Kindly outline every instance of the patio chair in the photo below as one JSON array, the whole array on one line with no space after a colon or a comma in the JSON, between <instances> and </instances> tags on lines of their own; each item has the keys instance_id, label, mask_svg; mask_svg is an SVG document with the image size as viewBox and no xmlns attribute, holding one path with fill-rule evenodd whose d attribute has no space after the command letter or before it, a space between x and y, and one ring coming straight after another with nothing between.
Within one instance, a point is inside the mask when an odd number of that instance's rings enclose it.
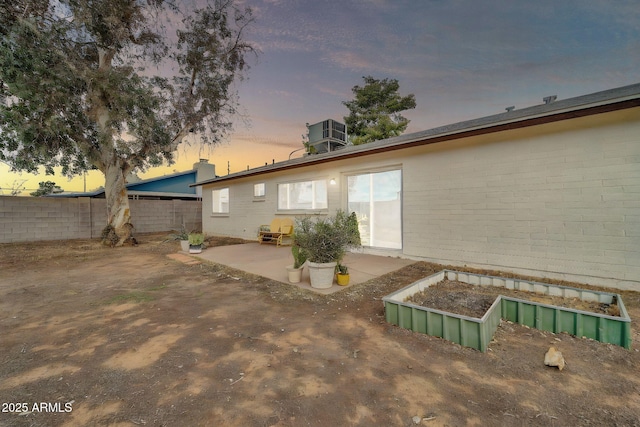
<instances>
[{"instance_id":1,"label":"patio chair","mask_svg":"<svg viewBox=\"0 0 640 427\"><path fill-rule=\"evenodd\" d=\"M293 232L293 222L290 218L278 219L280 218L275 218L270 225L261 225L259 229L258 240L260 244L267 243L276 244L276 246L280 246L291 245L291 239Z\"/></svg>"}]
</instances>

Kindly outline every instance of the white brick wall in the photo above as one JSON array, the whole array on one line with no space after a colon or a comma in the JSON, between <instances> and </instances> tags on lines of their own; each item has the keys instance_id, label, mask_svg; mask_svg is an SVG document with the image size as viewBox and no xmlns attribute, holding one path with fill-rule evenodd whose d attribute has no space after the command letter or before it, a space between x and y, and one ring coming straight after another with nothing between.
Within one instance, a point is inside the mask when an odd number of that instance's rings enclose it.
<instances>
[{"instance_id":1,"label":"white brick wall","mask_svg":"<svg viewBox=\"0 0 640 427\"><path fill-rule=\"evenodd\" d=\"M449 264L502 269L538 276L558 278L626 289L640 290L640 109L633 109L435 144L345 160L233 181L218 185L231 187L231 211L229 217L211 217L211 186L205 187L203 226L205 231L254 239L258 224L268 224L276 214L276 183L299 179L339 178L350 172L400 165L403 171L403 256ZM329 188L329 211L346 207L345 185L340 181L337 186ZM266 202L252 202L253 186L257 181L267 183Z\"/></svg>"},{"instance_id":2,"label":"white brick wall","mask_svg":"<svg viewBox=\"0 0 640 427\"><path fill-rule=\"evenodd\" d=\"M405 225L404 254L458 265L493 266L557 277L581 276L581 281L625 288L639 288L640 278L635 269L640 259L640 223L638 211L640 176L640 115L635 111L635 123L617 122L616 113L609 114L609 121L601 120L601 126L592 126L588 118L503 133L511 136L495 143L485 136L418 149L405 163L404 174Z\"/></svg>"},{"instance_id":3,"label":"white brick wall","mask_svg":"<svg viewBox=\"0 0 640 427\"><path fill-rule=\"evenodd\" d=\"M293 218L305 214L299 211L285 212L279 212L277 208L277 184L310 179L335 179L339 182L334 186L328 185L328 202L331 211L336 209L341 205L340 180L340 170L331 164L331 167L317 167L310 171L294 171L260 176L234 181L228 184L223 182L213 186L206 186L203 190L202 200L203 206L203 231L215 234L239 237L251 240L257 238L259 225L268 224L276 217L288 217ZM230 215L212 214L212 189L230 188ZM266 197L260 201L253 198L253 187L254 183L265 183L266 189ZM326 215L328 211L317 210L315 214Z\"/></svg>"}]
</instances>

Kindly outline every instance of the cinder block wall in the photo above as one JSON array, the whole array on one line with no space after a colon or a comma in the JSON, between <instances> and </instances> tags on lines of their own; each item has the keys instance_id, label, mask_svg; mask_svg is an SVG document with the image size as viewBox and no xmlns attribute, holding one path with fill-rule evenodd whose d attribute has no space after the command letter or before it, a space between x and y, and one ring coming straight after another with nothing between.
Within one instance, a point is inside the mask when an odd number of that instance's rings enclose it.
<instances>
[{"instance_id":1,"label":"cinder block wall","mask_svg":"<svg viewBox=\"0 0 640 427\"><path fill-rule=\"evenodd\" d=\"M404 164L404 254L450 264L503 269L539 276L581 281L590 284L637 290L640 282L640 148L638 136L640 129L639 110L635 110L581 119L439 144L414 151Z\"/></svg>"},{"instance_id":2,"label":"cinder block wall","mask_svg":"<svg viewBox=\"0 0 640 427\"><path fill-rule=\"evenodd\" d=\"M130 200L130 205L133 225L135 226L135 230L140 233L173 230L179 230L183 222L187 231L201 231L202 227L202 205L201 201L165 200ZM104 225L99 229L102 230Z\"/></svg>"},{"instance_id":3,"label":"cinder block wall","mask_svg":"<svg viewBox=\"0 0 640 427\"><path fill-rule=\"evenodd\" d=\"M106 201L102 199L80 198L49 198L0 196L0 243L99 237L106 223ZM158 232L176 230L184 223L188 231L201 229L201 201L166 200L129 200L135 232Z\"/></svg>"},{"instance_id":4,"label":"cinder block wall","mask_svg":"<svg viewBox=\"0 0 640 427\"><path fill-rule=\"evenodd\" d=\"M329 212L347 207L347 186L345 177L352 174L391 168L402 169L402 218L403 248L401 252L389 251L389 255L452 265L504 270L539 277L546 277L625 289L640 290L640 108L633 109L388 152L277 172L208 185L203 189L204 231L246 238L255 238L258 224L269 224L274 215L313 215L317 212L277 212L277 183L300 180L336 178L337 185L328 187ZM226 215L211 215L211 189L230 187L230 213ZM253 183L266 183L266 200L253 200ZM366 248L368 252L385 255L384 249Z\"/></svg>"}]
</instances>

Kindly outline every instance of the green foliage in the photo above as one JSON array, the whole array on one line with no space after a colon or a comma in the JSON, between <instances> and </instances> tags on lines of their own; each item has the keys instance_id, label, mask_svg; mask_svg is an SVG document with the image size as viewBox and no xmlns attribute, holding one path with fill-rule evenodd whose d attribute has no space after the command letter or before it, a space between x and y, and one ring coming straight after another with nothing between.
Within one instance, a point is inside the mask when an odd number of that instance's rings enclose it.
<instances>
[{"instance_id":1,"label":"green foliage","mask_svg":"<svg viewBox=\"0 0 640 427\"><path fill-rule=\"evenodd\" d=\"M344 275L349 274L348 271L348 267L344 265L340 264L339 263L336 267L336 273L339 274Z\"/></svg>"},{"instance_id":2,"label":"green foliage","mask_svg":"<svg viewBox=\"0 0 640 427\"><path fill-rule=\"evenodd\" d=\"M416 107L415 96L412 94L402 97L398 94L399 84L397 79L385 79L379 80L369 76L363 77L366 85L362 86L357 85L352 88L355 98L351 101L342 102L349 109L350 114L344 118L351 141L355 145L363 144L377 140L398 136L404 132L410 121L399 113Z\"/></svg>"},{"instance_id":3,"label":"green foliage","mask_svg":"<svg viewBox=\"0 0 640 427\"><path fill-rule=\"evenodd\" d=\"M204 235L200 233L190 233L188 236L189 244L192 246L199 246L203 244L205 239L204 240Z\"/></svg>"},{"instance_id":4,"label":"green foliage","mask_svg":"<svg viewBox=\"0 0 640 427\"><path fill-rule=\"evenodd\" d=\"M307 254L304 250L294 243L291 248L293 257L294 259L294 268L298 269L299 268L307 261ZM294 237L294 242L295 240L295 235Z\"/></svg>"},{"instance_id":5,"label":"green foliage","mask_svg":"<svg viewBox=\"0 0 640 427\"><path fill-rule=\"evenodd\" d=\"M2 0L0 18L0 158L10 164L13 170L34 172L43 165L47 174L53 174L55 167L61 167L63 175L72 176L94 167L110 177L105 186L109 206L123 206L127 192L118 187L116 175L125 177L130 171L173 161L173 154L187 135L197 136L202 144L212 145L221 141L229 131L238 103L235 82L241 79L248 68L246 56L256 51L243 39L244 31L253 21L251 9L237 7L232 0L201 2L204 7L195 9L184 3L159 0L141 1L85 0ZM124 224L114 224L119 233ZM108 218L116 217L110 209Z\"/></svg>"},{"instance_id":6,"label":"green foliage","mask_svg":"<svg viewBox=\"0 0 640 427\"><path fill-rule=\"evenodd\" d=\"M50 194L55 194L63 192L62 188L56 185L56 183L52 181L44 181L39 183L39 188L35 191L29 194L34 197L39 197L44 196Z\"/></svg>"},{"instance_id":7,"label":"green foliage","mask_svg":"<svg viewBox=\"0 0 640 427\"><path fill-rule=\"evenodd\" d=\"M355 212L352 212L348 217L344 219L346 232L349 237L349 241L348 244L353 247L361 246L361 239L359 229L357 216Z\"/></svg>"},{"instance_id":8,"label":"green foliage","mask_svg":"<svg viewBox=\"0 0 640 427\"><path fill-rule=\"evenodd\" d=\"M180 230L180 231L169 235L167 240L189 240L189 234L186 230L185 226L183 224Z\"/></svg>"},{"instance_id":9,"label":"green foliage","mask_svg":"<svg viewBox=\"0 0 640 427\"><path fill-rule=\"evenodd\" d=\"M357 246L360 244L360 237L356 227L355 232L350 222L351 215L346 214L344 211L340 210L333 217L319 218L314 221L307 217L300 218L296 219L296 231L294 235L294 245L299 246L307 255L309 260L317 263L340 262L342 259L348 247Z\"/></svg>"}]
</instances>

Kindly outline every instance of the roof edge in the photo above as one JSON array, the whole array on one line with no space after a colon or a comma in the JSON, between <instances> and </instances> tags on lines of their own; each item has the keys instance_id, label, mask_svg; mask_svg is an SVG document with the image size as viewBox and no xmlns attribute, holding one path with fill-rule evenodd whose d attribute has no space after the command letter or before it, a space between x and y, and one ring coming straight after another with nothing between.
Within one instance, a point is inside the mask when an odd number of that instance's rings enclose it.
<instances>
[{"instance_id":1,"label":"roof edge","mask_svg":"<svg viewBox=\"0 0 640 427\"><path fill-rule=\"evenodd\" d=\"M337 160L363 156L415 146L424 145L483 134L528 127L536 125L636 107L640 106L640 83L630 85L544 104L459 122L409 134L356 146L350 146L337 151L288 160L190 184L191 187L237 179Z\"/></svg>"}]
</instances>

